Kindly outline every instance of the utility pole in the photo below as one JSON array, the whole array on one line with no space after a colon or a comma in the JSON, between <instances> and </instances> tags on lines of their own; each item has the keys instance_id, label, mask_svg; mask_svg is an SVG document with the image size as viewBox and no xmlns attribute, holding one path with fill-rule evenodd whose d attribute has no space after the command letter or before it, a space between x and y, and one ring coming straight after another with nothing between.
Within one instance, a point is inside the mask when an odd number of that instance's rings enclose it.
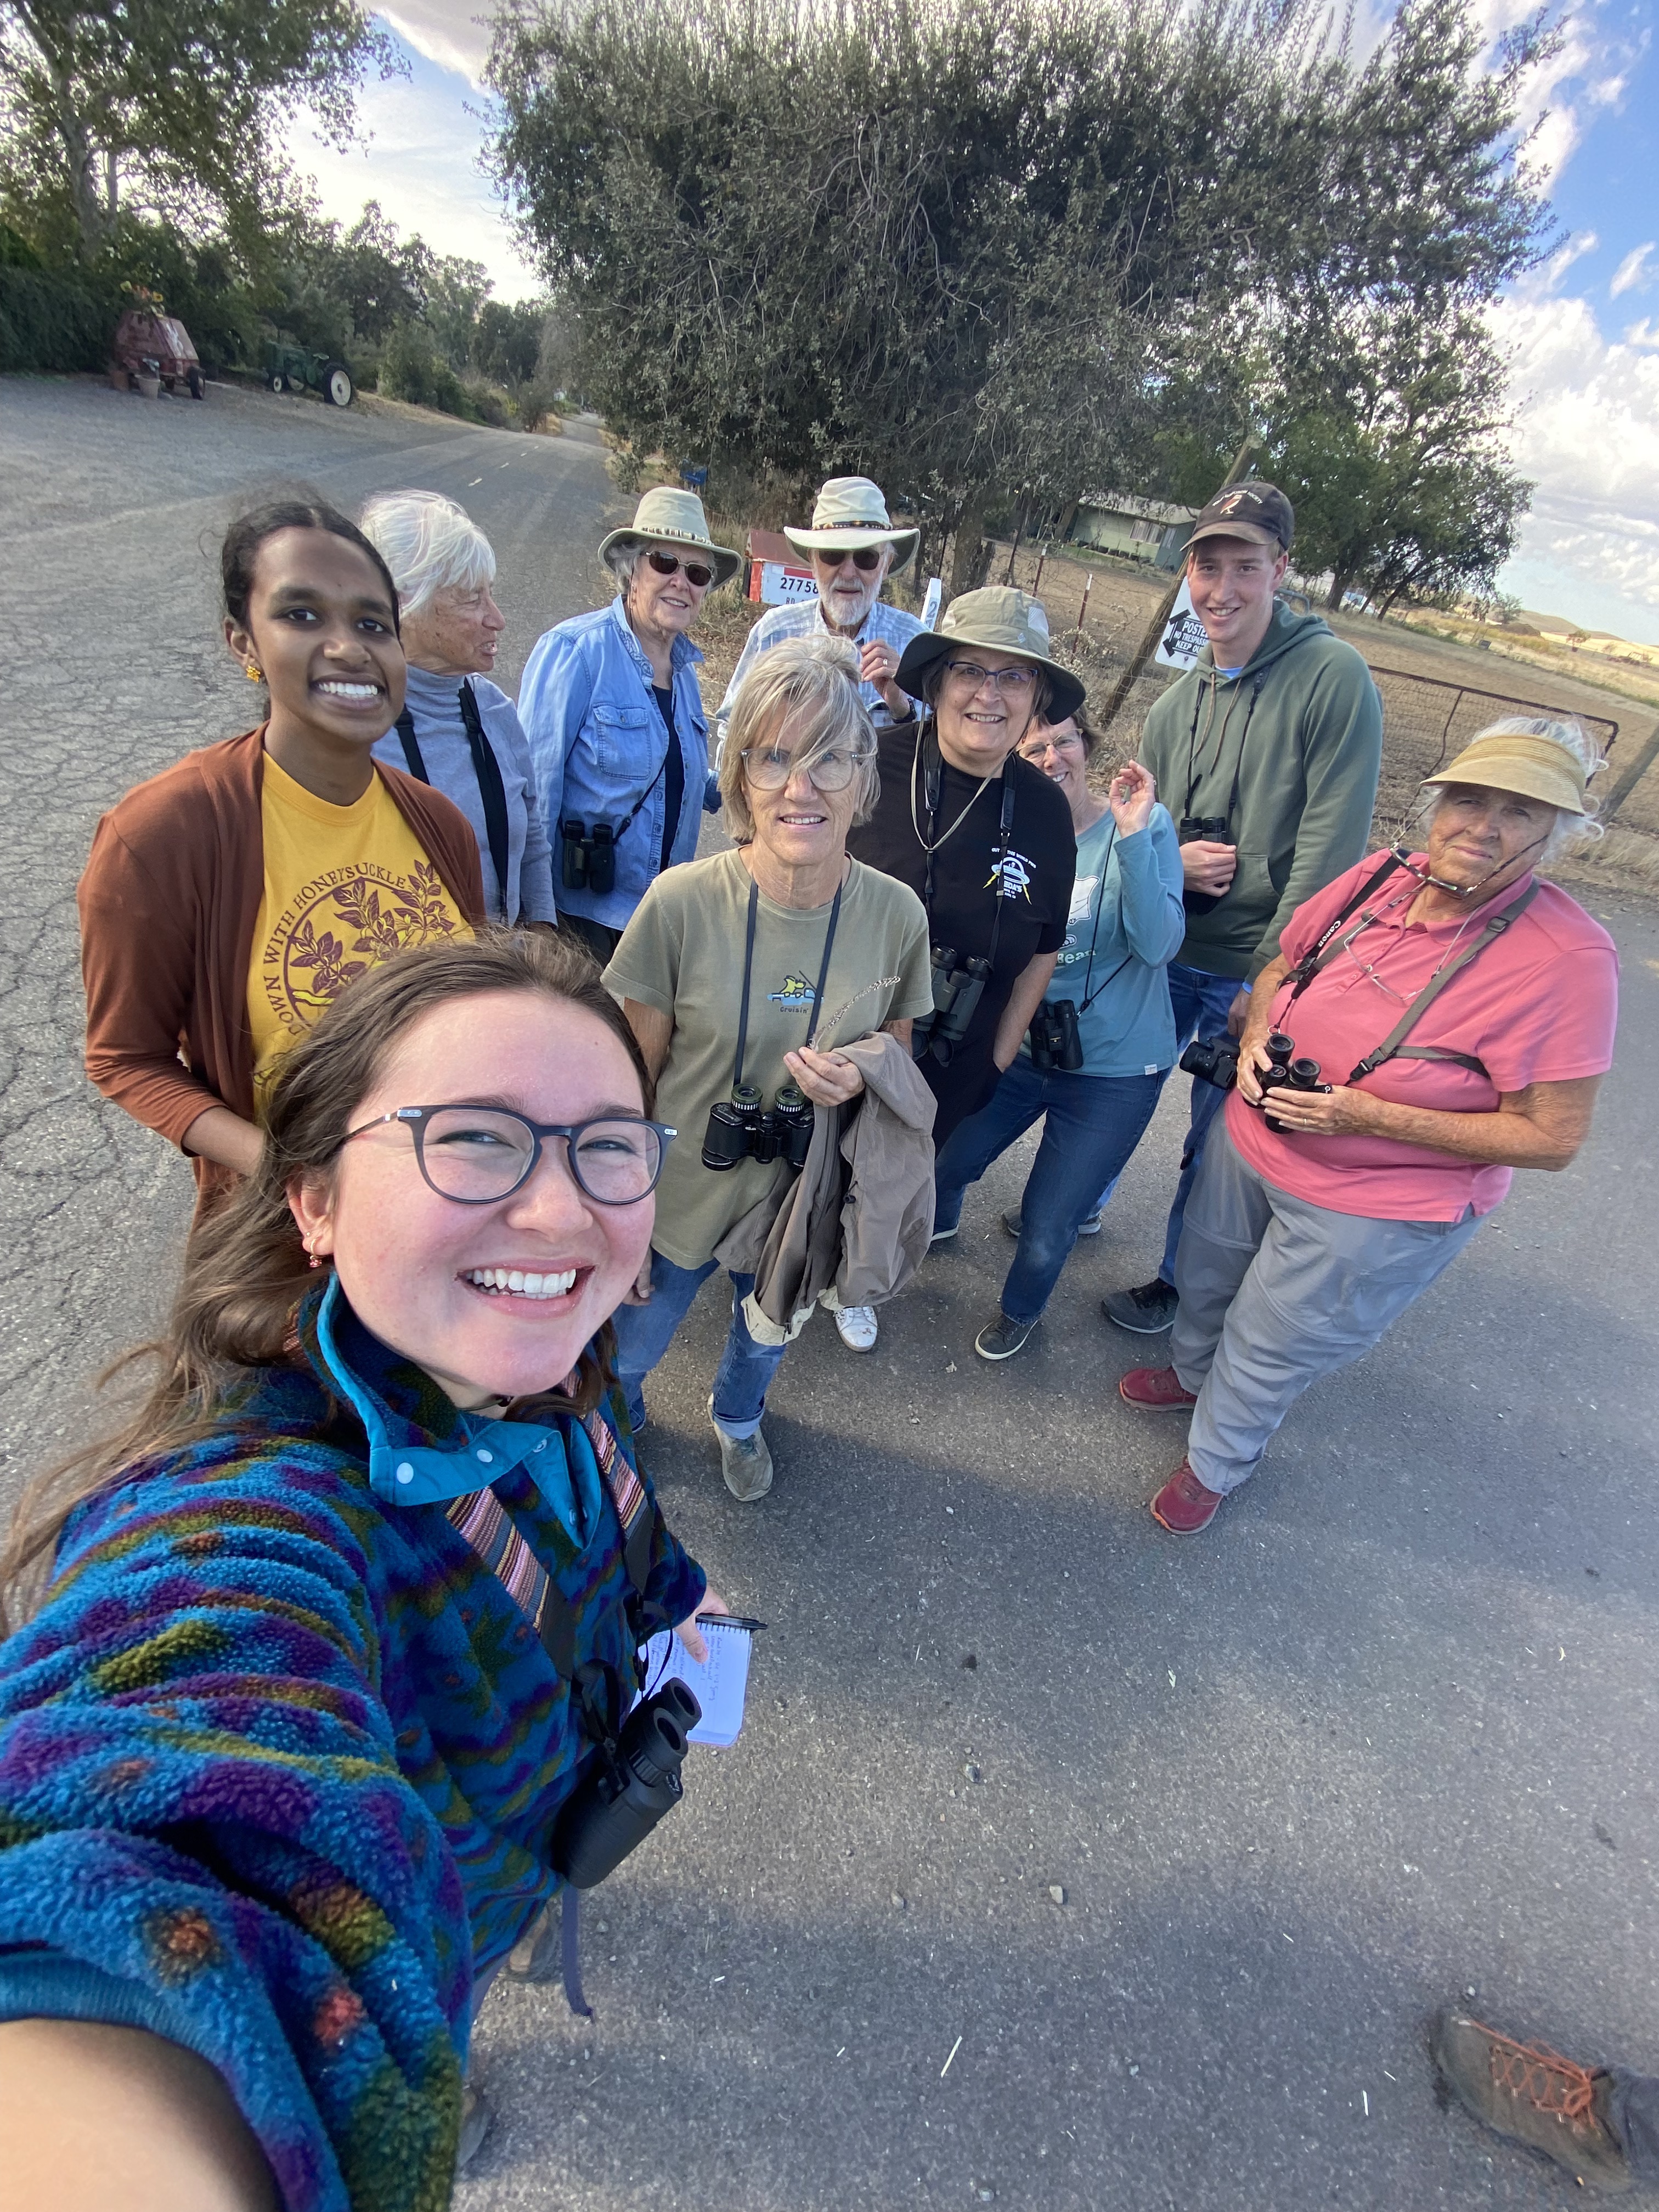
<instances>
[{"instance_id":1,"label":"utility pole","mask_svg":"<svg viewBox=\"0 0 1659 2212\"><path fill-rule=\"evenodd\" d=\"M1121 711L1148 661L1156 651L1185 579L1184 563L1161 600L1132 659L1122 672L1096 723L1103 732ZM1253 437L1245 439L1214 497L1244 477L1256 442Z\"/></svg>"}]
</instances>

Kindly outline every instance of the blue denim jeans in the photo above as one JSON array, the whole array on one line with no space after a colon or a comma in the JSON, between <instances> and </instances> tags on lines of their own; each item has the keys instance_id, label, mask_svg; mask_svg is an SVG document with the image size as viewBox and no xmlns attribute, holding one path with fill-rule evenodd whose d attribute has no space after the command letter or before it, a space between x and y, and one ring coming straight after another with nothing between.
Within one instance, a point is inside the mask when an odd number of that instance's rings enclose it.
<instances>
[{"instance_id":1,"label":"blue denim jeans","mask_svg":"<svg viewBox=\"0 0 1659 2212\"><path fill-rule=\"evenodd\" d=\"M1022 1056L1003 1074L989 1103L951 1133L935 1165L935 1229L954 1227L959 1218L965 1188L1040 1117L1045 1121L1042 1139L1022 1196L1020 1239L1002 1291L1001 1310L1011 1320L1028 1323L1040 1318L1076 1239L1078 1222L1089 1212L1103 1176L1115 1183L1155 1110L1164 1078L1160 1075L1115 1078L1036 1070Z\"/></svg>"},{"instance_id":2,"label":"blue denim jeans","mask_svg":"<svg viewBox=\"0 0 1659 2212\"><path fill-rule=\"evenodd\" d=\"M696 1269L684 1269L653 1250L652 1256L652 1297L645 1305L623 1304L612 1317L617 1340L617 1370L631 1421L638 1425L645 1419L641 1382L662 1358L701 1286L717 1266L712 1259ZM758 1345L750 1338L742 1316L742 1301L755 1287L751 1274L732 1274L732 1319L714 1382L712 1410L715 1427L737 1440L752 1437L761 1425L767 1389L787 1347Z\"/></svg>"},{"instance_id":3,"label":"blue denim jeans","mask_svg":"<svg viewBox=\"0 0 1659 2212\"><path fill-rule=\"evenodd\" d=\"M1167 970L1176 1028L1177 1057L1195 1037L1210 1039L1227 1036L1229 1012L1241 983L1172 962ZM1188 1199L1202 1158L1206 1135L1226 1095L1216 1086L1197 1077L1190 1079L1191 1097L1189 1129L1183 1149L1177 1188L1169 1218L1164 1251L1158 1273L1165 1285L1175 1285L1175 1261ZM1104 1209L1115 1188L1115 1176L1099 1194L1098 1209Z\"/></svg>"}]
</instances>

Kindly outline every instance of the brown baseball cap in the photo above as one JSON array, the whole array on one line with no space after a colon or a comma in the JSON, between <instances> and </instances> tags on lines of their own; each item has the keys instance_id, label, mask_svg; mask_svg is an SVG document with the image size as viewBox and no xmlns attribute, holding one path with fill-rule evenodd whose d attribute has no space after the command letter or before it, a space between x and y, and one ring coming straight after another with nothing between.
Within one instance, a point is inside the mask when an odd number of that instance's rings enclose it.
<instances>
[{"instance_id":1,"label":"brown baseball cap","mask_svg":"<svg viewBox=\"0 0 1659 2212\"><path fill-rule=\"evenodd\" d=\"M1294 530L1294 514L1291 501L1277 487L1257 479L1227 486L1202 508L1189 535L1188 546L1204 538L1225 536L1246 539L1285 553L1291 548Z\"/></svg>"}]
</instances>

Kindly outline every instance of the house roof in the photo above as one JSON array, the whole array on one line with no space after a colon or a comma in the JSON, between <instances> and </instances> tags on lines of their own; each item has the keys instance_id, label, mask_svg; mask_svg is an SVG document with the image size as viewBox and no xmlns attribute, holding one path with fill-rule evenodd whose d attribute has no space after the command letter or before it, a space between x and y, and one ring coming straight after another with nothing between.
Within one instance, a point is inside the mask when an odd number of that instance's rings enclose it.
<instances>
[{"instance_id":1,"label":"house roof","mask_svg":"<svg viewBox=\"0 0 1659 2212\"><path fill-rule=\"evenodd\" d=\"M1106 492L1091 492L1083 495L1078 501L1079 507L1129 516L1133 519L1152 521L1166 526L1188 525L1195 520L1198 510L1189 507L1148 500L1135 495Z\"/></svg>"}]
</instances>

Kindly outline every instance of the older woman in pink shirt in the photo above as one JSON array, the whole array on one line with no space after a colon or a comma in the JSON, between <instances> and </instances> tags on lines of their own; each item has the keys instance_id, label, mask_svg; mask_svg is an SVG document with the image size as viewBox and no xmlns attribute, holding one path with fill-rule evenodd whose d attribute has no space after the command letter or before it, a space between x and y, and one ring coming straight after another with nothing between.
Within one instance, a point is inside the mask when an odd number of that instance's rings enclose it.
<instances>
[{"instance_id":1,"label":"older woman in pink shirt","mask_svg":"<svg viewBox=\"0 0 1659 2212\"><path fill-rule=\"evenodd\" d=\"M1370 855L1297 910L1282 936L1280 955L1257 977L1238 1054L1237 1082L1190 1199L1176 1269L1180 1301L1167 1367L1133 1369L1119 1384L1125 1401L1146 1412L1191 1411L1188 1454L1151 1504L1155 1517L1173 1534L1196 1534L1252 1472L1291 1407L1313 1381L1359 1358L1455 1258L1508 1192L1515 1167L1564 1170L1587 1138L1599 1081L1611 1064L1617 1007L1617 957L1610 937L1565 890L1534 876L1534 866L1595 830L1583 793L1596 754L1577 724L1512 720L1493 724L1433 780L1425 850Z\"/></svg>"}]
</instances>

